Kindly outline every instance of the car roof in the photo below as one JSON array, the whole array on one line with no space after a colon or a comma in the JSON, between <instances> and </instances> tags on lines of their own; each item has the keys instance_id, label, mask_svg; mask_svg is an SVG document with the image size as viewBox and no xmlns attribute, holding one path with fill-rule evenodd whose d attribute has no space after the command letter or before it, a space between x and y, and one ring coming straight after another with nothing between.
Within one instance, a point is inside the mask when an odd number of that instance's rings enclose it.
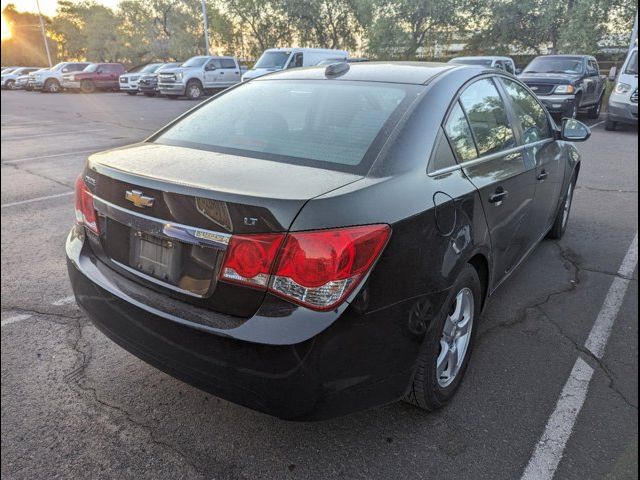
<instances>
[{"instance_id":1,"label":"car roof","mask_svg":"<svg viewBox=\"0 0 640 480\"><path fill-rule=\"evenodd\" d=\"M588 55L580 55L562 54L559 54L555 55L542 55L535 58L560 58L573 59L580 60L586 58L593 58L592 56Z\"/></svg>"},{"instance_id":2,"label":"car roof","mask_svg":"<svg viewBox=\"0 0 640 480\"><path fill-rule=\"evenodd\" d=\"M458 57L454 57L449 61L462 60L472 59L499 60L513 60L509 57L505 56L462 56Z\"/></svg>"},{"instance_id":3,"label":"car roof","mask_svg":"<svg viewBox=\"0 0 640 480\"><path fill-rule=\"evenodd\" d=\"M303 79L314 80L330 78L348 81L362 81L413 84L423 84L442 73L452 69L465 68L484 71L482 67L458 65L443 63L417 62L363 62L347 64L349 69L341 74L328 77L325 73L328 66L318 66L285 70L266 75L251 81L262 81L276 79Z\"/></svg>"}]
</instances>

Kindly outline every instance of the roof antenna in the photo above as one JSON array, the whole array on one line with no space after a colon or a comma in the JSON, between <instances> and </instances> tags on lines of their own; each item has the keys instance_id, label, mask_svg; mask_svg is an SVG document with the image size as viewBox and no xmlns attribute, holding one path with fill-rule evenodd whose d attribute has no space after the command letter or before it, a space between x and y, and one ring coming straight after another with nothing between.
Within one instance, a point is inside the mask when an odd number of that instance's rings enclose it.
<instances>
[{"instance_id":1,"label":"roof antenna","mask_svg":"<svg viewBox=\"0 0 640 480\"><path fill-rule=\"evenodd\" d=\"M328 65L325 69L325 76L329 77L333 77L341 75L347 72L351 68L347 62L340 62L338 63L333 63Z\"/></svg>"}]
</instances>

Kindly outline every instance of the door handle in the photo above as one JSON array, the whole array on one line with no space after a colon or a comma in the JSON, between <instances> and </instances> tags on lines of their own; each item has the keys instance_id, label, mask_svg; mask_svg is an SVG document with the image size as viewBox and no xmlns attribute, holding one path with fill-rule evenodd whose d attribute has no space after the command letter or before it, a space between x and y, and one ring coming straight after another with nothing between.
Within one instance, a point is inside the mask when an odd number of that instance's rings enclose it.
<instances>
[{"instance_id":1,"label":"door handle","mask_svg":"<svg viewBox=\"0 0 640 480\"><path fill-rule=\"evenodd\" d=\"M536 177L538 181L544 181L548 176L549 175L547 171L546 170L542 170Z\"/></svg>"},{"instance_id":2,"label":"door handle","mask_svg":"<svg viewBox=\"0 0 640 480\"><path fill-rule=\"evenodd\" d=\"M490 195L488 201L493 204L497 206L501 205L503 201L508 195L508 191L504 190L504 188L500 187L498 187L493 194Z\"/></svg>"}]
</instances>

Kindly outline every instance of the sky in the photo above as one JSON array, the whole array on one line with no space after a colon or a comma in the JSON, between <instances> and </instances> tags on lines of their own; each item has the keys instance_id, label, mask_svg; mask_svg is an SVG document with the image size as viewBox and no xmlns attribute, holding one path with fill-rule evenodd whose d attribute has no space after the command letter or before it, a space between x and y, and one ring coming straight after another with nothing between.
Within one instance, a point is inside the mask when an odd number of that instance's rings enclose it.
<instances>
[{"instance_id":1,"label":"sky","mask_svg":"<svg viewBox=\"0 0 640 480\"><path fill-rule=\"evenodd\" d=\"M37 12L36 0L1 0L1 6L2 10L8 3L13 3L18 11L26 11ZM43 14L49 16L53 16L55 13L58 1L56 0L39 0L41 9ZM114 8L119 2L119 0L98 0L96 2Z\"/></svg>"}]
</instances>

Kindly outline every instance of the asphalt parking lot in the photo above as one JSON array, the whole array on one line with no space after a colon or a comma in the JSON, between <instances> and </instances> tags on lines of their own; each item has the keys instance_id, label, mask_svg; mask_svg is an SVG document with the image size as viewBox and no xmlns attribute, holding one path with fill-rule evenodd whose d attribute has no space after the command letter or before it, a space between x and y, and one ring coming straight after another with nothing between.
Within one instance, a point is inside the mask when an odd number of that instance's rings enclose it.
<instances>
[{"instance_id":1,"label":"asphalt parking lot","mask_svg":"<svg viewBox=\"0 0 640 480\"><path fill-rule=\"evenodd\" d=\"M638 187L638 136L636 127L607 133L600 122L594 124L592 139L579 147L584 159L568 231L561 242L545 241L491 300L480 324L479 338L466 379L451 406L430 415L401 402L322 423L287 423L215 398L159 372L118 347L97 331L74 305L67 277L62 244L74 219L72 185L88 153L138 141L196 103L139 97L115 93L84 95L3 91L1 156L2 328L2 478L147 478L226 479L285 478L519 479L526 469L559 461L555 479L638 479L638 294L637 271ZM565 449L554 449L554 441L568 437Z\"/></svg>"}]
</instances>

